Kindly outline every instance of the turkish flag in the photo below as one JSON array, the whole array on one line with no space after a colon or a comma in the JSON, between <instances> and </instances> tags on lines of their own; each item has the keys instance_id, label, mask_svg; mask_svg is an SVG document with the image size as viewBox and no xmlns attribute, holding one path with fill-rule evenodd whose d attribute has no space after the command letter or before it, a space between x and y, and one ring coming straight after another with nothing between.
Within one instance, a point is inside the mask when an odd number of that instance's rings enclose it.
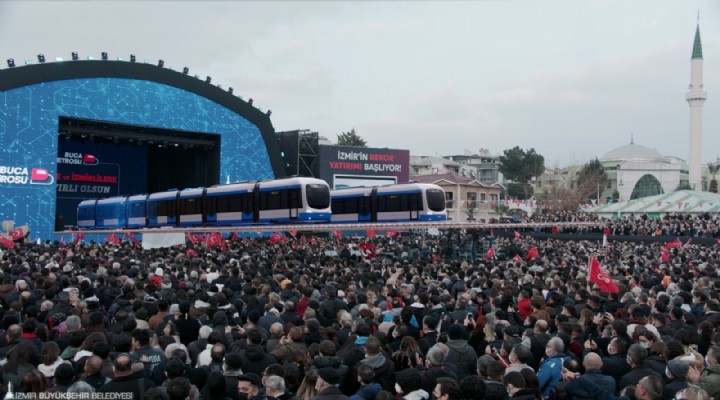
<instances>
[{"instance_id":1,"label":"turkish flag","mask_svg":"<svg viewBox=\"0 0 720 400\"><path fill-rule=\"evenodd\" d=\"M358 246L364 257L371 258L375 258L376 256L376 246L372 244L364 243L360 243L359 246Z\"/></svg>"},{"instance_id":2,"label":"turkish flag","mask_svg":"<svg viewBox=\"0 0 720 400\"><path fill-rule=\"evenodd\" d=\"M675 241L666 243L665 246L666 249L669 249L677 247L682 246L682 243L679 238L675 238L677 239Z\"/></svg>"},{"instance_id":3,"label":"turkish flag","mask_svg":"<svg viewBox=\"0 0 720 400\"><path fill-rule=\"evenodd\" d=\"M519 232L515 231L513 231L514 237L515 239L519 239L521 238L521 234Z\"/></svg>"},{"instance_id":4,"label":"turkish flag","mask_svg":"<svg viewBox=\"0 0 720 400\"><path fill-rule=\"evenodd\" d=\"M301 243L302 245L306 245L306 237L307 236L303 235L301 237Z\"/></svg>"},{"instance_id":5,"label":"turkish flag","mask_svg":"<svg viewBox=\"0 0 720 400\"><path fill-rule=\"evenodd\" d=\"M523 262L522 258L518 255L516 254L513 258L514 261L519 262Z\"/></svg>"},{"instance_id":6,"label":"turkish flag","mask_svg":"<svg viewBox=\"0 0 720 400\"><path fill-rule=\"evenodd\" d=\"M127 232L124 234L124 238L126 238L130 240L133 244L135 246L137 246L141 244L139 240L135 238L134 234L130 233L131 232Z\"/></svg>"},{"instance_id":7,"label":"turkish flag","mask_svg":"<svg viewBox=\"0 0 720 400\"><path fill-rule=\"evenodd\" d=\"M113 233L105 238L105 241L112 244L116 244L116 245L120 243L120 239L117 237L115 233Z\"/></svg>"},{"instance_id":8,"label":"turkish flag","mask_svg":"<svg viewBox=\"0 0 720 400\"><path fill-rule=\"evenodd\" d=\"M294 238L296 238L297 234L297 231L296 230L293 230L289 231L290 235Z\"/></svg>"},{"instance_id":9,"label":"turkish flag","mask_svg":"<svg viewBox=\"0 0 720 400\"><path fill-rule=\"evenodd\" d=\"M315 246L317 244L316 241L315 237L313 235L310 240L310 244L313 246Z\"/></svg>"},{"instance_id":10,"label":"turkish flag","mask_svg":"<svg viewBox=\"0 0 720 400\"><path fill-rule=\"evenodd\" d=\"M394 236L398 235L398 232L396 231L389 231L386 236L390 238L394 237Z\"/></svg>"},{"instance_id":11,"label":"turkish flag","mask_svg":"<svg viewBox=\"0 0 720 400\"><path fill-rule=\"evenodd\" d=\"M540 257L539 253L536 247L535 248L534 246L529 249L527 254L525 258L525 260L533 260Z\"/></svg>"},{"instance_id":12,"label":"turkish flag","mask_svg":"<svg viewBox=\"0 0 720 400\"><path fill-rule=\"evenodd\" d=\"M208 233L206 236L206 244L208 248L221 246L221 241L222 243L223 239L222 235L218 232L211 232L213 233Z\"/></svg>"},{"instance_id":13,"label":"turkish flag","mask_svg":"<svg viewBox=\"0 0 720 400\"><path fill-rule=\"evenodd\" d=\"M371 229L368 229L366 232L368 238L374 238L375 236L375 230Z\"/></svg>"},{"instance_id":14,"label":"turkish flag","mask_svg":"<svg viewBox=\"0 0 720 400\"><path fill-rule=\"evenodd\" d=\"M332 231L333 236L337 238L343 237L342 236L342 232L337 230L333 230L335 231Z\"/></svg>"},{"instance_id":15,"label":"turkish flag","mask_svg":"<svg viewBox=\"0 0 720 400\"><path fill-rule=\"evenodd\" d=\"M85 234L83 232L79 232L76 237L74 241L76 243L78 243L84 238Z\"/></svg>"},{"instance_id":16,"label":"turkish flag","mask_svg":"<svg viewBox=\"0 0 720 400\"><path fill-rule=\"evenodd\" d=\"M237 240L239 236L238 236L237 232L232 232L229 238L230 241L233 242Z\"/></svg>"},{"instance_id":17,"label":"turkish flag","mask_svg":"<svg viewBox=\"0 0 720 400\"><path fill-rule=\"evenodd\" d=\"M204 240L203 238L198 235L196 235L192 233L187 233L186 236L187 240L194 244L202 243Z\"/></svg>"},{"instance_id":18,"label":"turkish flag","mask_svg":"<svg viewBox=\"0 0 720 400\"><path fill-rule=\"evenodd\" d=\"M495 252L494 247L490 247L490 248L484 256L485 259L488 259L495 256Z\"/></svg>"},{"instance_id":19,"label":"turkish flag","mask_svg":"<svg viewBox=\"0 0 720 400\"><path fill-rule=\"evenodd\" d=\"M16 228L16 229L10 232L9 234L13 241L17 241L22 240L25 236L25 234L22 228Z\"/></svg>"},{"instance_id":20,"label":"turkish flag","mask_svg":"<svg viewBox=\"0 0 720 400\"><path fill-rule=\"evenodd\" d=\"M589 267L588 265L589 275L589 281L597 284L601 292L612 293L618 293L619 291L618 287L615 284L605 268L603 267L597 259L591 257L589 261Z\"/></svg>"},{"instance_id":21,"label":"turkish flag","mask_svg":"<svg viewBox=\"0 0 720 400\"><path fill-rule=\"evenodd\" d=\"M13 240L8 239L4 237L0 237L0 245L1 245L9 249L10 249L14 248L15 244Z\"/></svg>"},{"instance_id":22,"label":"turkish flag","mask_svg":"<svg viewBox=\"0 0 720 400\"><path fill-rule=\"evenodd\" d=\"M280 233L276 232L277 233L274 233L270 236L269 241L272 244L276 244L280 242L281 238L281 237Z\"/></svg>"},{"instance_id":23,"label":"turkish flag","mask_svg":"<svg viewBox=\"0 0 720 400\"><path fill-rule=\"evenodd\" d=\"M664 263L670 262L669 252L667 248L666 250L665 248L661 250L661 258L662 262L666 262Z\"/></svg>"}]
</instances>

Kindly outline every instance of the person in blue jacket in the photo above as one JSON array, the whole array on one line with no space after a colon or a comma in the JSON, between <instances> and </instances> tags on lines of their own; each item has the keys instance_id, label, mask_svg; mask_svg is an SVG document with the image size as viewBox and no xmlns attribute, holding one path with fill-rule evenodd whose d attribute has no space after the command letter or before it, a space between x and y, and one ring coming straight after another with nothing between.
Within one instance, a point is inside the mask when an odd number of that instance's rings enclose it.
<instances>
[{"instance_id":1,"label":"person in blue jacket","mask_svg":"<svg viewBox=\"0 0 720 400\"><path fill-rule=\"evenodd\" d=\"M546 353L546 357L540 367L537 374L540 388L543 398L549 397L550 392L553 386L562 380L562 372L563 362L567 357L564 353L564 345L563 340L557 337L553 337L547 342L545 353Z\"/></svg>"}]
</instances>

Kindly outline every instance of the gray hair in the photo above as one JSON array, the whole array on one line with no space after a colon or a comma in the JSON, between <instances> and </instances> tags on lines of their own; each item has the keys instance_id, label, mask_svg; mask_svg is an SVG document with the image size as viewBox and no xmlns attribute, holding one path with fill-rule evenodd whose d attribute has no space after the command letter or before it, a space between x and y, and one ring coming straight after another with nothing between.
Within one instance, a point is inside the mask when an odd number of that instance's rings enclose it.
<instances>
[{"instance_id":1,"label":"gray hair","mask_svg":"<svg viewBox=\"0 0 720 400\"><path fill-rule=\"evenodd\" d=\"M82 326L80 317L75 315L72 315L66 318L65 324L67 331L71 332L79 330Z\"/></svg>"},{"instance_id":2,"label":"gray hair","mask_svg":"<svg viewBox=\"0 0 720 400\"><path fill-rule=\"evenodd\" d=\"M340 313L339 321L340 323L343 327L347 327L351 326L353 319L352 315L348 312L343 310Z\"/></svg>"},{"instance_id":3,"label":"gray hair","mask_svg":"<svg viewBox=\"0 0 720 400\"><path fill-rule=\"evenodd\" d=\"M74 383L67 389L67 393L95 393L96 391L94 387L83 381L78 381Z\"/></svg>"},{"instance_id":4,"label":"gray hair","mask_svg":"<svg viewBox=\"0 0 720 400\"><path fill-rule=\"evenodd\" d=\"M427 359L432 365L437 366L444 364L447 357L447 355L439 346L435 345L429 349L427 355Z\"/></svg>"},{"instance_id":5,"label":"gray hair","mask_svg":"<svg viewBox=\"0 0 720 400\"><path fill-rule=\"evenodd\" d=\"M270 375L266 380L265 385L266 389L269 389L276 392L285 392L285 382L283 378L279 376L275 375Z\"/></svg>"},{"instance_id":6,"label":"gray hair","mask_svg":"<svg viewBox=\"0 0 720 400\"><path fill-rule=\"evenodd\" d=\"M565 347L564 343L562 339L558 337L554 337L549 340L548 345L552 347L557 353L563 353L565 348Z\"/></svg>"},{"instance_id":7,"label":"gray hair","mask_svg":"<svg viewBox=\"0 0 720 400\"><path fill-rule=\"evenodd\" d=\"M647 358L648 354L647 350L639 344L634 344L629 347L627 352L627 356L636 364L642 366Z\"/></svg>"}]
</instances>

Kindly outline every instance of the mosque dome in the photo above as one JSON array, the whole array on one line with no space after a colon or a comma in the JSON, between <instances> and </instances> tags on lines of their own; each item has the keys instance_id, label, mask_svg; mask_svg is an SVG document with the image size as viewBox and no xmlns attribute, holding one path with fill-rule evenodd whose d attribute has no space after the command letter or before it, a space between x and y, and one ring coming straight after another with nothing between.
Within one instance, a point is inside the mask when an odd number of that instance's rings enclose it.
<instances>
[{"instance_id":1,"label":"mosque dome","mask_svg":"<svg viewBox=\"0 0 720 400\"><path fill-rule=\"evenodd\" d=\"M605 161L628 160L632 159L639 160L655 160L662 159L665 157L657 151L644 146L632 143L612 150L601 157L599 161Z\"/></svg>"}]
</instances>

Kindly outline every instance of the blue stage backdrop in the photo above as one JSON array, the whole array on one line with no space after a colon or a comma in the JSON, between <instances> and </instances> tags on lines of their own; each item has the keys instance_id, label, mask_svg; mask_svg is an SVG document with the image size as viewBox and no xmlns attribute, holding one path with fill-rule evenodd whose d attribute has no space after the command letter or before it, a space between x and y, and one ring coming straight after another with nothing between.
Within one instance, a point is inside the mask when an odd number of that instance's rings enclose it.
<instances>
[{"instance_id":1,"label":"blue stage backdrop","mask_svg":"<svg viewBox=\"0 0 720 400\"><path fill-rule=\"evenodd\" d=\"M58 153L58 122L60 117L78 118L126 124L220 135L220 173L218 184L227 180L270 179L278 176L282 166L275 141L267 139L274 134L269 119L261 112L240 99L195 78L155 66L108 61L80 61L26 66L0 71L0 220L12 220L17 225L29 225L32 239L54 239L56 196L81 195L80 187L56 186L73 184L72 177L65 176L57 163L68 164L79 153L86 158L83 164L102 176L114 176L113 166L100 164L93 167L92 157L118 160L126 164L138 159L137 149L121 146L114 149L123 153L110 156L101 148L69 149L70 157ZM85 191L107 186L108 193L88 193L88 198L132 193L136 187L144 186L144 182L130 183L127 188L119 188L117 183L88 185L80 179ZM145 174L139 174L140 181L145 179Z\"/></svg>"}]
</instances>

